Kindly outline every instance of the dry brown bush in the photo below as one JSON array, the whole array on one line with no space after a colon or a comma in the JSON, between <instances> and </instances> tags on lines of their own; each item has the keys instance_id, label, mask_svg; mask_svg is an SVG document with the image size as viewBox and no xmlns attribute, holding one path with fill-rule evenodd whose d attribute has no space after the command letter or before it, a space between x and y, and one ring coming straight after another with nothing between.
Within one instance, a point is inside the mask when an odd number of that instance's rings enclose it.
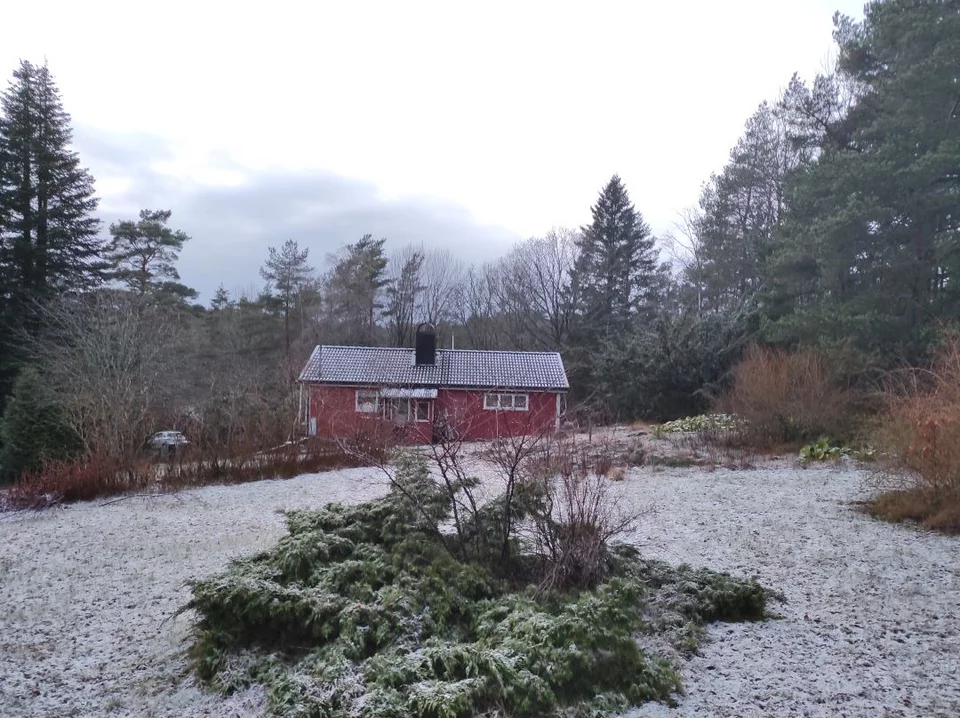
<instances>
[{"instance_id":1,"label":"dry brown bush","mask_svg":"<svg viewBox=\"0 0 960 718\"><path fill-rule=\"evenodd\" d=\"M530 506L533 551L543 560L540 588L545 591L592 587L604 578L606 567L607 549L612 540L630 530L647 510L624 512L613 482L620 480L607 475L615 473L611 458L617 453L611 443L585 443L568 440L553 442L537 460L532 477L532 487L538 500Z\"/></svg>"},{"instance_id":2,"label":"dry brown bush","mask_svg":"<svg viewBox=\"0 0 960 718\"><path fill-rule=\"evenodd\" d=\"M143 459L135 462L125 461L103 456L86 456L71 460L45 461L38 470L26 473L9 489L6 499L7 508L16 509L38 509L62 503L90 500L98 497L142 490L151 484L153 473L148 462Z\"/></svg>"},{"instance_id":3,"label":"dry brown bush","mask_svg":"<svg viewBox=\"0 0 960 718\"><path fill-rule=\"evenodd\" d=\"M737 415L746 421L739 437L744 443L761 448L811 441L825 435L838 440L850 438L859 406L859 399L842 372L842 356L831 357L811 349L784 350L755 347L750 348L742 361L735 367L732 388L718 403L719 410Z\"/></svg>"},{"instance_id":4,"label":"dry brown bush","mask_svg":"<svg viewBox=\"0 0 960 718\"><path fill-rule=\"evenodd\" d=\"M874 514L892 521L915 520L930 528L960 533L960 332L955 331L946 335L930 369L905 371L891 375L887 382L888 405L877 427L873 440L881 456L885 476L899 479L899 485L883 493L869 504L869 510Z\"/></svg>"},{"instance_id":5,"label":"dry brown bush","mask_svg":"<svg viewBox=\"0 0 960 718\"><path fill-rule=\"evenodd\" d=\"M271 478L289 478L302 474L358 465L355 456L343 452L333 443L316 440L287 443L266 451L260 451L255 448L234 446L232 454L224 456L223 452L210 453L194 449L180 453L170 462L156 463L143 456L120 459L98 456L85 456L74 460L45 462L39 470L26 474L10 488L6 498L6 509L37 509L59 504L139 492L174 492L187 488L213 484L233 484Z\"/></svg>"}]
</instances>

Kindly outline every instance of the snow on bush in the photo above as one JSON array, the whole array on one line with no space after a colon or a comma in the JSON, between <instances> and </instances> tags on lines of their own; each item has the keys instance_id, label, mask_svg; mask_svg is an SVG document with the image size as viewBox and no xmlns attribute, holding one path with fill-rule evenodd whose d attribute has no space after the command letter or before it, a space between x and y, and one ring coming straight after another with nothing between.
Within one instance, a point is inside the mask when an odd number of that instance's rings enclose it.
<instances>
[{"instance_id":1,"label":"snow on bush","mask_svg":"<svg viewBox=\"0 0 960 718\"><path fill-rule=\"evenodd\" d=\"M288 513L287 534L274 549L232 563L223 574L191 583L193 598L186 607L199 615L192 652L199 677L225 694L255 684L266 684L269 710L277 716L372 716L423 717L504 714L516 716L567 715L611 715L647 701L670 701L680 690L679 674L667 659L642 649L636 638L645 634L662 633L680 652L693 650L707 621L763 619L770 593L756 583L708 571L644 561L631 546L613 544L606 553L606 577L592 590L561 592L540 591L540 559L519 551L509 569L489 562L464 561L451 548L455 535L436 532L435 525L449 517L443 490L426 480L424 467L408 463L409 475L399 474L387 497L354 506L329 505L319 510Z\"/></svg>"}]
</instances>

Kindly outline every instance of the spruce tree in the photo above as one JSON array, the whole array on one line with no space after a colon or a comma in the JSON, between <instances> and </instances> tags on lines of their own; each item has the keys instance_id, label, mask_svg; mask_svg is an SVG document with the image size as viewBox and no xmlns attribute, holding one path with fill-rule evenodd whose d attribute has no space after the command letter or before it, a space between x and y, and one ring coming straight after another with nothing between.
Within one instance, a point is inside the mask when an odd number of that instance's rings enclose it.
<instances>
[{"instance_id":1,"label":"spruce tree","mask_svg":"<svg viewBox=\"0 0 960 718\"><path fill-rule=\"evenodd\" d=\"M99 283L103 277L102 243L98 236L100 222L94 215L98 203L90 173L80 166L78 155L70 148L72 134L69 115L64 110L58 90L47 67L39 67L24 61L13 74L13 81L0 98L0 226L0 263L5 281L5 298L17 301L43 300L52 294L86 289Z\"/></svg>"},{"instance_id":2,"label":"spruce tree","mask_svg":"<svg viewBox=\"0 0 960 718\"><path fill-rule=\"evenodd\" d=\"M97 285L103 280L102 243L98 238L99 220L93 215L97 207L92 175L80 165L78 156L71 148L70 118L63 107L59 93L48 68L22 61L7 89L0 96L0 406L4 401L20 362L23 332L35 333L40 327L33 308L54 295L78 291Z\"/></svg>"},{"instance_id":3,"label":"spruce tree","mask_svg":"<svg viewBox=\"0 0 960 718\"><path fill-rule=\"evenodd\" d=\"M37 469L43 459L66 459L82 451L82 444L78 436L65 421L62 413L42 378L34 368L26 367L18 376L0 423L0 436L3 446L0 456L0 482L14 481L25 471Z\"/></svg>"},{"instance_id":4,"label":"spruce tree","mask_svg":"<svg viewBox=\"0 0 960 718\"><path fill-rule=\"evenodd\" d=\"M572 274L582 320L605 334L627 328L635 318L651 316L664 284L664 276L658 265L655 240L641 214L635 209L619 176L614 175L601 192L598 201L591 209L593 220L591 224L582 228L578 245L580 252Z\"/></svg>"},{"instance_id":5,"label":"spruce tree","mask_svg":"<svg viewBox=\"0 0 960 718\"><path fill-rule=\"evenodd\" d=\"M616 366L609 361L617 348L650 328L667 285L665 273L659 266L655 240L640 213L636 211L620 178L614 175L601 192L598 201L591 209L593 222L582 229L577 245L579 253L571 275L571 292L577 311L574 320L567 355L572 385L578 387L573 397L592 406L591 410L609 418L622 408L617 398L622 367Z\"/></svg>"}]
</instances>

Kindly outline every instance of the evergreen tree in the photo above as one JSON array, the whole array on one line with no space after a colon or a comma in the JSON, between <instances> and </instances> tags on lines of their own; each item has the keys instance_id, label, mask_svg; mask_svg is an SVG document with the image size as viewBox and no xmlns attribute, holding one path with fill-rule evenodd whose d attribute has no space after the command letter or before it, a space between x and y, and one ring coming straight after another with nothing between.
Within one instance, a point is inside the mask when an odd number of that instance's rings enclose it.
<instances>
[{"instance_id":1,"label":"evergreen tree","mask_svg":"<svg viewBox=\"0 0 960 718\"><path fill-rule=\"evenodd\" d=\"M388 261L384 253L385 239L375 240L368 233L355 243L345 247L341 253L333 258L334 266L326 278L325 285L327 310L333 320L341 325L341 341L369 344L374 341L379 311L384 308L383 299L384 289L389 283L386 273Z\"/></svg>"},{"instance_id":2,"label":"evergreen tree","mask_svg":"<svg viewBox=\"0 0 960 718\"><path fill-rule=\"evenodd\" d=\"M582 228L577 243L578 254L570 275L569 295L575 299L577 311L570 334L570 342L566 356L572 386L576 387L572 398L593 405L595 411L609 418L620 412L636 414L631 407L626 407L605 388L614 387L630 369L627 365L610 361L610 348L618 346L650 330L667 286L667 273L659 265L655 240L639 212L634 207L620 178L615 174L603 189L597 202L591 209L593 220L590 225Z\"/></svg>"},{"instance_id":3,"label":"evergreen tree","mask_svg":"<svg viewBox=\"0 0 960 718\"><path fill-rule=\"evenodd\" d=\"M7 291L13 297L43 300L53 292L76 291L96 284L102 279L101 242L97 237L99 222L94 215L98 201L94 196L93 179L70 148L72 132L57 89L47 66L37 67L24 60L14 74L14 80L0 98L3 113L0 119L0 238L0 264L3 268Z\"/></svg>"},{"instance_id":4,"label":"evergreen tree","mask_svg":"<svg viewBox=\"0 0 960 718\"><path fill-rule=\"evenodd\" d=\"M61 411L56 405L45 383L35 369L26 367L18 376L0 422L0 437L3 447L0 457L0 481L14 481L25 471L37 469L43 459L63 459L79 453L83 447L79 438L65 421Z\"/></svg>"},{"instance_id":5,"label":"evergreen tree","mask_svg":"<svg viewBox=\"0 0 960 718\"><path fill-rule=\"evenodd\" d=\"M813 163L800 169L790 178L789 209L775 262L775 284L765 302L767 339L790 342L851 337L862 347L875 350L891 358L914 359L924 351L935 322L960 317L960 112L957 84L957 59L960 55L960 11L954 3L885 0L867 4L862 23L837 15L834 34L840 49L836 78L816 82L812 91L793 84L787 107L800 117L796 125L809 127L812 112L821 131L805 133L818 142ZM842 93L852 87L856 100L844 103Z\"/></svg>"},{"instance_id":6,"label":"evergreen tree","mask_svg":"<svg viewBox=\"0 0 960 718\"><path fill-rule=\"evenodd\" d=\"M166 225L173 213L169 210L141 210L138 222L126 220L110 226L111 242L108 249L108 256L113 265L112 278L125 284L137 298L159 301L171 299L178 302L195 298L197 293L179 282L180 277L175 265L186 241L191 239L184 231L171 229Z\"/></svg>"},{"instance_id":7,"label":"evergreen tree","mask_svg":"<svg viewBox=\"0 0 960 718\"><path fill-rule=\"evenodd\" d=\"M664 282L664 275L659 266L655 240L640 213L636 211L620 178L614 175L601 192L598 201L591 209L593 222L582 229L578 244L579 253L572 275L582 320L606 333L629 327L634 318L652 314Z\"/></svg>"},{"instance_id":8,"label":"evergreen tree","mask_svg":"<svg viewBox=\"0 0 960 718\"><path fill-rule=\"evenodd\" d=\"M268 247L268 258L260 270L261 276L270 284L267 294L274 299L282 314L284 321L285 353L289 355L291 342L290 323L290 315L296 303L302 305L301 294L310 283L314 269L307 264L309 249L305 248L301 251L296 240L288 239L280 250L274 247Z\"/></svg>"},{"instance_id":9,"label":"evergreen tree","mask_svg":"<svg viewBox=\"0 0 960 718\"><path fill-rule=\"evenodd\" d=\"M70 118L63 107L59 93L47 66L35 66L25 60L13 74L13 80L0 97L0 267L0 400L7 395L9 383L20 360L18 334L23 331L35 332L38 327L32 308L54 295L82 290L98 284L103 279L102 242L98 239L99 221L94 215L97 205L91 174L80 166L78 155L70 148L71 137Z\"/></svg>"},{"instance_id":10,"label":"evergreen tree","mask_svg":"<svg viewBox=\"0 0 960 718\"><path fill-rule=\"evenodd\" d=\"M220 312L230 308L234 304L231 299L229 293L226 289L223 284L220 284L215 292L214 297L212 298L210 307L212 311Z\"/></svg>"},{"instance_id":11,"label":"evergreen tree","mask_svg":"<svg viewBox=\"0 0 960 718\"><path fill-rule=\"evenodd\" d=\"M787 174L800 162L797 151L791 147L783 124L769 105L763 103L748 121L745 132L731 152L729 162L719 174L713 175L702 191L699 214L693 220L699 261L686 278L698 288L701 310L721 311L742 306L760 289L767 262L774 246L774 236L785 208L785 186Z\"/></svg>"}]
</instances>

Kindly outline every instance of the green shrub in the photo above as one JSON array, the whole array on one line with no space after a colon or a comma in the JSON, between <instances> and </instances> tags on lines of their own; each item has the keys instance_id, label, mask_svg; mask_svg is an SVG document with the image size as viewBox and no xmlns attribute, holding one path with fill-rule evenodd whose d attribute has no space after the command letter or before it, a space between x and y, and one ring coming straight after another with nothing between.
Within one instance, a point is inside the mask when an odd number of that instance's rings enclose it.
<instances>
[{"instance_id":1,"label":"green shrub","mask_svg":"<svg viewBox=\"0 0 960 718\"><path fill-rule=\"evenodd\" d=\"M658 437L672 433L718 431L733 431L742 428L744 422L736 416L729 414L702 414L695 416L687 417L669 421L653 427L653 434Z\"/></svg>"},{"instance_id":2,"label":"green shrub","mask_svg":"<svg viewBox=\"0 0 960 718\"><path fill-rule=\"evenodd\" d=\"M848 447L839 445L834 445L828 437L820 437L816 442L807 444L800 449L798 457L801 464L806 464L815 461L837 460L845 456L849 456L851 451Z\"/></svg>"},{"instance_id":3,"label":"green shrub","mask_svg":"<svg viewBox=\"0 0 960 718\"><path fill-rule=\"evenodd\" d=\"M798 453L799 462L803 465L818 461L838 460L845 457L849 457L861 461L872 461L875 456L875 450L869 446L865 446L859 449L854 449L842 444L837 444L827 437L820 437L816 442L804 445Z\"/></svg>"},{"instance_id":4,"label":"green shrub","mask_svg":"<svg viewBox=\"0 0 960 718\"><path fill-rule=\"evenodd\" d=\"M61 411L47 387L35 369L28 367L20 371L0 422L0 443L2 447L0 454L0 481L13 482L24 473L39 469L43 460L61 460L70 458L80 453L82 445L78 436L66 422Z\"/></svg>"},{"instance_id":5,"label":"green shrub","mask_svg":"<svg viewBox=\"0 0 960 718\"><path fill-rule=\"evenodd\" d=\"M607 578L594 589L568 593L536 591L537 574L532 565L528 582L499 578L489 567L456 559L449 537L436 533L423 515L441 509L419 469L403 474L414 483L397 485L385 498L354 506L330 505L320 510L288 513L288 533L274 549L234 562L219 576L193 582L189 608L198 611L192 653L198 674L218 691L229 692L257 682L267 685L269 711L276 716L364 716L414 718L475 716L612 715L649 700L668 701L681 690L677 669L663 658L642 651L636 637L658 631L684 649L696 648L706 621L762 619L769 593L755 583L707 571L643 561L633 548L615 544L607 556Z\"/></svg>"}]
</instances>

